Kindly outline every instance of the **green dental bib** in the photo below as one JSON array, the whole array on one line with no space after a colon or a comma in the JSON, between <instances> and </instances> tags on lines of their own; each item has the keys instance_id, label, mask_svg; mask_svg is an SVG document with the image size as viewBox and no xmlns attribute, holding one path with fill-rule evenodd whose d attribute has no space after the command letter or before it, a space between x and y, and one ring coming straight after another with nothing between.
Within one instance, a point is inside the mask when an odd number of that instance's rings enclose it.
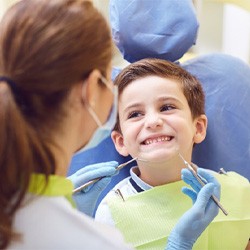
<instances>
[{"instance_id":1,"label":"green dental bib","mask_svg":"<svg viewBox=\"0 0 250 250\"><path fill-rule=\"evenodd\" d=\"M187 184L182 181L156 187L150 190L139 193L126 198L124 202L118 195L107 201L112 214L113 219L117 228L122 232L127 242L132 244L137 249L162 249L166 246L167 238L174 226L185 211L187 211L192 205L191 199L181 192L181 188ZM215 173L217 179L221 185L221 203L228 212L229 216L226 216L220 211L218 216L214 220L202 234L193 247L194 250L244 250L250 237L250 185L248 180L241 176L233 172L228 172L228 175L220 175Z\"/></svg>"}]
</instances>

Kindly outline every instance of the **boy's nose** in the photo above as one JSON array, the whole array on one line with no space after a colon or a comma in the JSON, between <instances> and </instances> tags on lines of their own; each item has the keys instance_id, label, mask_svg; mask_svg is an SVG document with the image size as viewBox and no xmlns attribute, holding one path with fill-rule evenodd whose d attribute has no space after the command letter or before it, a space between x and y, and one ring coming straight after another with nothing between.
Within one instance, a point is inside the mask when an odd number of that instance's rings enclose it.
<instances>
[{"instance_id":1,"label":"boy's nose","mask_svg":"<svg viewBox=\"0 0 250 250\"><path fill-rule=\"evenodd\" d=\"M157 114L150 114L146 117L146 121L145 121L147 129L148 128L155 129L159 127L162 127L163 123L163 121L161 117Z\"/></svg>"}]
</instances>

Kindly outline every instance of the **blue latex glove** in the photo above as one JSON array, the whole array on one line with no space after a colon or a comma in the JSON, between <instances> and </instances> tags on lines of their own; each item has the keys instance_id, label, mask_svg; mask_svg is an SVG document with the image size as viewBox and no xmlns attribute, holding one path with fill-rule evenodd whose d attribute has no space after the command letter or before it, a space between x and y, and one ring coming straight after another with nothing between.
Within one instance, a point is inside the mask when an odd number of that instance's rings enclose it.
<instances>
[{"instance_id":1,"label":"blue latex glove","mask_svg":"<svg viewBox=\"0 0 250 250\"><path fill-rule=\"evenodd\" d=\"M219 211L218 207L210 197L213 193L219 200L220 198L220 185L218 182L209 171L198 167L198 174L208 182L203 188L188 169L182 169L182 179L194 189L192 189L185 187L182 189L183 193L189 196L192 200L194 204L192 208L187 211L180 219L172 231L169 236L167 245L166 250L188 250L192 249L193 245L201 234L217 215Z\"/></svg>"},{"instance_id":2,"label":"blue latex glove","mask_svg":"<svg viewBox=\"0 0 250 250\"><path fill-rule=\"evenodd\" d=\"M99 177L106 176L100 180L93 184L78 192L73 195L73 199L75 202L78 210L90 216L93 216L96 203L98 198L101 193L110 182L112 176L118 173L116 169L119 163L115 161L111 161L109 162L100 163L87 166L79 170L72 175L68 177L72 182L75 188L76 188L91 180Z\"/></svg>"}]
</instances>

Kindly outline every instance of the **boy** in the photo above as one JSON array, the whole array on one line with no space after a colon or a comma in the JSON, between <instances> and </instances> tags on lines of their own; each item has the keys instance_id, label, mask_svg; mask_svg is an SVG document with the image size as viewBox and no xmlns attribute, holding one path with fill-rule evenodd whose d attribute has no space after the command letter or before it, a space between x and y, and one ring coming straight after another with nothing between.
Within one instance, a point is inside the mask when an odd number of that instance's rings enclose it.
<instances>
[{"instance_id":1,"label":"boy","mask_svg":"<svg viewBox=\"0 0 250 250\"><path fill-rule=\"evenodd\" d=\"M114 189L104 199L99 206L96 213L96 220L117 226L123 233L127 241L131 243L137 248L162 249L169 233L176 223L178 219L191 205L188 199L180 194L180 189L183 185L181 178L181 169L185 167L180 155L187 161L191 162L193 146L204 141L206 134L207 122L204 106L205 100L202 87L198 80L176 64L157 59L144 59L128 66L119 74L115 81L119 89L119 115L117 124L111 136L117 150L123 156L131 155L138 158L137 165L130 170L131 176L117 184ZM249 182L244 178L234 173L230 173L226 176L215 175L225 189L222 198L222 203L229 211L229 216L219 215L217 220L209 226L194 246L194 249L245 249L250 235L250 208L249 201L250 193ZM235 203L231 203L230 195L234 194ZM189 193L191 197L190 190L184 188L184 193ZM170 223L169 228L165 228L166 222Z\"/></svg>"}]
</instances>

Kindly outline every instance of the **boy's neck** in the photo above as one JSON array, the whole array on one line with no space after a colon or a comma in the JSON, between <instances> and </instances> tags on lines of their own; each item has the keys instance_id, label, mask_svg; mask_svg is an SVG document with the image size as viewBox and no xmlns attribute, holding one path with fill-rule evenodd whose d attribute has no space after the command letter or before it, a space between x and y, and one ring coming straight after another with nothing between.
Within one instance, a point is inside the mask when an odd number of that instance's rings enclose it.
<instances>
[{"instance_id":1,"label":"boy's neck","mask_svg":"<svg viewBox=\"0 0 250 250\"><path fill-rule=\"evenodd\" d=\"M139 177L146 183L152 186L157 186L166 184L174 182L181 180L181 170L184 166L181 160L176 162L173 161L157 163L152 163L144 164L146 163L141 164L141 162L138 166L140 171L140 173Z\"/></svg>"}]
</instances>

